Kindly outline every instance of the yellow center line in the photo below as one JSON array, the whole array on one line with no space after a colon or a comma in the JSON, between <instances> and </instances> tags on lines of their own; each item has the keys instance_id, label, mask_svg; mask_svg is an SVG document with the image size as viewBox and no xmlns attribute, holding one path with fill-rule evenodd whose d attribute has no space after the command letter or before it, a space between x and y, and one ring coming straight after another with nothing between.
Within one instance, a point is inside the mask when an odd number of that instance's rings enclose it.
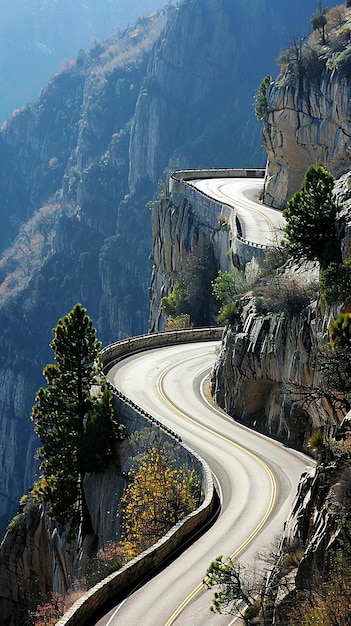
<instances>
[{"instance_id":1,"label":"yellow center line","mask_svg":"<svg viewBox=\"0 0 351 626\"><path fill-rule=\"evenodd\" d=\"M257 535L261 530L272 512L277 498L277 485L275 477L269 466L259 457L245 447L233 441L209 427L201 423L174 405L163 390L163 384L165 376L174 368L188 361L199 358L199 356L203 356L208 353L203 354L190 357L169 366L165 369L159 377L157 383L157 389L164 402L180 415L190 422L232 446L242 451L259 463L267 474L271 484L271 495L269 504L265 513L258 525L242 544L230 555L229 559L233 559L245 549ZM164 626L171 626L180 614L185 608L201 590L204 586L202 581L187 597L179 606Z\"/></svg>"}]
</instances>

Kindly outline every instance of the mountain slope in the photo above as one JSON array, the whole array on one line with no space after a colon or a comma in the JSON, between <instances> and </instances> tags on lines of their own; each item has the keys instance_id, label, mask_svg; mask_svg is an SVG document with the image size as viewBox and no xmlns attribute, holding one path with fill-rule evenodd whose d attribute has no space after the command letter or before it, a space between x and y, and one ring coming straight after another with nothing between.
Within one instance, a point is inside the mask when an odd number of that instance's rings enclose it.
<instances>
[{"instance_id":1,"label":"mountain slope","mask_svg":"<svg viewBox=\"0 0 351 626\"><path fill-rule=\"evenodd\" d=\"M265 158L261 148L260 127L252 112L253 95L261 79L274 66L272 61L291 30L306 29L315 1L294 0L287 8L279 0L247 2L223 0L189 0L140 21L119 35L93 45L89 51L81 51L74 62L50 81L38 100L12 115L0 131L0 211L2 219L0 238L0 398L0 427L3 434L0 443L0 467L3 496L1 508L2 528L16 509L18 499L31 484L35 468L33 427L28 418L36 389L43 384L41 369L51 357L48 347L52 326L79 300L86 306L104 343L148 330L148 288L151 272L151 219L146 203L157 194L159 180L167 167L237 166L264 165Z\"/></svg>"},{"instance_id":2,"label":"mountain slope","mask_svg":"<svg viewBox=\"0 0 351 626\"><path fill-rule=\"evenodd\" d=\"M15 109L20 107L38 96L54 72L58 72L70 59L75 57L79 49L88 47L93 39L104 39L118 29L124 28L135 21L139 15L146 14L163 6L163 0L135 0L131 3L127 0L100 0L99 4L91 0L59 0L46 1L42 0L3 0L1 5L0 30L0 67L1 85L0 124Z\"/></svg>"}]
</instances>

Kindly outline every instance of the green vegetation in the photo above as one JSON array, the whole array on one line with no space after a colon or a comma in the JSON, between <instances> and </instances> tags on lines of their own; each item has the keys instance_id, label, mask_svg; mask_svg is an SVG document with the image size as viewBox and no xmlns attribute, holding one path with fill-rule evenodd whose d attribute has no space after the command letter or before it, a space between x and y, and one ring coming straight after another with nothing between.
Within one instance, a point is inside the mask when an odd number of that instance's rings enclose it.
<instances>
[{"instance_id":1,"label":"green vegetation","mask_svg":"<svg viewBox=\"0 0 351 626\"><path fill-rule=\"evenodd\" d=\"M72 529L81 523L83 534L88 533L91 529L91 520L86 504L83 486L84 475L88 471L103 471L114 458L116 440L121 435L113 419L113 412L110 392L100 386L93 388L99 381L98 353L101 345L97 339L91 318L86 314L86 310L78 302L69 313L59 320L57 325L53 330L54 338L50 345L53 350L57 364L48 364L43 372L47 382L47 387L39 389L36 395L36 403L32 410L32 418L35 422L35 430L43 444L38 453L43 474L33 489L33 493L37 498L50 503L49 513L50 517L63 525L70 522Z\"/></svg>"},{"instance_id":2,"label":"green vegetation","mask_svg":"<svg viewBox=\"0 0 351 626\"><path fill-rule=\"evenodd\" d=\"M351 345L351 313L340 313L337 319L332 322L329 326L329 346L333 349L342 348L346 348L350 349Z\"/></svg>"},{"instance_id":3,"label":"green vegetation","mask_svg":"<svg viewBox=\"0 0 351 626\"><path fill-rule=\"evenodd\" d=\"M313 30L318 30L322 39L322 43L325 44L326 42L326 35L325 31L327 22L326 14L328 10L326 7L322 7L322 2L319 0L318 5L317 12L313 13L310 19Z\"/></svg>"},{"instance_id":4,"label":"green vegetation","mask_svg":"<svg viewBox=\"0 0 351 626\"><path fill-rule=\"evenodd\" d=\"M315 454L319 456L321 453L324 447L324 437L322 432L319 428L311 436L308 441L308 446L312 451Z\"/></svg>"},{"instance_id":5,"label":"green vegetation","mask_svg":"<svg viewBox=\"0 0 351 626\"><path fill-rule=\"evenodd\" d=\"M171 292L168 296L163 297L161 303L162 313L167 316L176 317L181 315L184 310L188 305L187 295L181 284L178 282L175 283Z\"/></svg>"},{"instance_id":6,"label":"green vegetation","mask_svg":"<svg viewBox=\"0 0 351 626\"><path fill-rule=\"evenodd\" d=\"M231 559L223 563L223 557L219 555L211 564L207 570L203 583L207 589L211 589L216 586L217 590L214 595L211 610L221 614L230 614L242 619L247 626L251 625L253 619L259 615L260 609L260 601L256 599L257 593L251 590L245 578L243 567Z\"/></svg>"},{"instance_id":7,"label":"green vegetation","mask_svg":"<svg viewBox=\"0 0 351 626\"><path fill-rule=\"evenodd\" d=\"M247 285L244 273L234 267L232 271L230 272L219 270L217 277L212 283L212 291L217 300L221 301L221 306L217 320L219 324L226 325L233 325L238 319L238 312L237 307L234 301L236 297L246 291Z\"/></svg>"},{"instance_id":8,"label":"green vegetation","mask_svg":"<svg viewBox=\"0 0 351 626\"><path fill-rule=\"evenodd\" d=\"M336 235L336 218L338 207L335 203L332 196L334 177L322 167L313 165L308 168L300 191L296 192L288 202L283 214L286 220L286 224L284 244L288 253L297 258L305 258L311 261L318 260L323 271L331 262L341 262L341 254Z\"/></svg>"},{"instance_id":9,"label":"green vegetation","mask_svg":"<svg viewBox=\"0 0 351 626\"><path fill-rule=\"evenodd\" d=\"M247 287L247 285L244 274L236 268L233 268L232 272L228 272L219 270L218 274L212 285L212 289L215 296L221 303L223 305L231 304L237 295L244 292Z\"/></svg>"},{"instance_id":10,"label":"green vegetation","mask_svg":"<svg viewBox=\"0 0 351 626\"><path fill-rule=\"evenodd\" d=\"M233 303L227 304L222 306L218 315L217 320L220 325L233 325L238 322L239 316L237 306Z\"/></svg>"},{"instance_id":11,"label":"green vegetation","mask_svg":"<svg viewBox=\"0 0 351 626\"><path fill-rule=\"evenodd\" d=\"M336 69L343 75L349 79L351 75L351 46L349 46L346 48L332 60L330 61L329 66L331 70Z\"/></svg>"},{"instance_id":12,"label":"green vegetation","mask_svg":"<svg viewBox=\"0 0 351 626\"><path fill-rule=\"evenodd\" d=\"M205 240L202 245L197 245L191 250L187 252L181 271L177 274L177 279L170 294L162 298L161 307L162 313L168 317L167 324L167 328L180 328L184 322L188 327L190 323L196 326L210 325L214 316L215 305L212 293L212 281L214 280L217 270L217 263L214 256L213 244Z\"/></svg>"},{"instance_id":13,"label":"green vegetation","mask_svg":"<svg viewBox=\"0 0 351 626\"><path fill-rule=\"evenodd\" d=\"M351 259L347 259L342 263L331 263L326 269L321 272L320 279L321 287L323 291L322 296L325 304L329 306L333 304L342 304L346 305L351 302Z\"/></svg>"},{"instance_id":14,"label":"green vegetation","mask_svg":"<svg viewBox=\"0 0 351 626\"><path fill-rule=\"evenodd\" d=\"M267 112L267 102L266 93L268 88L272 81L272 76L267 75L262 81L257 92L255 96L255 114L258 119L261 120L263 119Z\"/></svg>"}]
</instances>

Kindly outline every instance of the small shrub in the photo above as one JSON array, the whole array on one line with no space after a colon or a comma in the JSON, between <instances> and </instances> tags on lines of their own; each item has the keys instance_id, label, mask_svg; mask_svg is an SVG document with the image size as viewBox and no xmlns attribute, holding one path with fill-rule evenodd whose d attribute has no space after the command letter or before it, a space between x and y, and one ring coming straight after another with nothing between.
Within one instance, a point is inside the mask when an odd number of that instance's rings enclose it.
<instances>
[{"instance_id":1,"label":"small shrub","mask_svg":"<svg viewBox=\"0 0 351 626\"><path fill-rule=\"evenodd\" d=\"M322 431L318 428L311 436L308 441L308 446L312 451L312 452L318 456L320 455L324 447L324 437Z\"/></svg>"},{"instance_id":2,"label":"small shrub","mask_svg":"<svg viewBox=\"0 0 351 626\"><path fill-rule=\"evenodd\" d=\"M272 81L272 76L267 75L262 81L255 96L255 114L258 119L261 120L264 118L267 112L267 102L266 93L268 88Z\"/></svg>"},{"instance_id":3,"label":"small shrub","mask_svg":"<svg viewBox=\"0 0 351 626\"><path fill-rule=\"evenodd\" d=\"M337 319L332 322L329 326L329 342L328 347L333 349L338 348L350 348L351 344L351 313L340 313Z\"/></svg>"},{"instance_id":4,"label":"small shrub","mask_svg":"<svg viewBox=\"0 0 351 626\"><path fill-rule=\"evenodd\" d=\"M178 282L175 283L171 292L168 296L164 296L161 301L161 309L163 314L167 316L177 317L183 313L188 304L185 292L181 284Z\"/></svg>"},{"instance_id":5,"label":"small shrub","mask_svg":"<svg viewBox=\"0 0 351 626\"><path fill-rule=\"evenodd\" d=\"M64 613L64 604L63 597L58 594L52 594L50 600L41 606L38 605L34 617L34 622L35 626L54 626Z\"/></svg>"},{"instance_id":6,"label":"small shrub","mask_svg":"<svg viewBox=\"0 0 351 626\"><path fill-rule=\"evenodd\" d=\"M222 305L231 304L237 295L244 292L247 288L247 285L244 273L235 268L230 272L219 270L218 275L212 283L212 291L216 299L220 301Z\"/></svg>"},{"instance_id":7,"label":"small shrub","mask_svg":"<svg viewBox=\"0 0 351 626\"><path fill-rule=\"evenodd\" d=\"M302 543L297 539L291 542L290 544L285 547L284 551L284 555L282 559L282 570L287 573L296 568L300 564L301 560L304 555L304 549Z\"/></svg>"},{"instance_id":8,"label":"small shrub","mask_svg":"<svg viewBox=\"0 0 351 626\"><path fill-rule=\"evenodd\" d=\"M238 311L236 305L232 303L233 304L227 304L222 306L218 315L217 320L220 325L234 325L238 320Z\"/></svg>"},{"instance_id":9,"label":"small shrub","mask_svg":"<svg viewBox=\"0 0 351 626\"><path fill-rule=\"evenodd\" d=\"M125 547L121 542L117 544L111 541L98 551L95 556L91 556L88 561L87 570L87 579L89 587L90 587L99 582L112 573L119 570L130 558L127 554Z\"/></svg>"},{"instance_id":10,"label":"small shrub","mask_svg":"<svg viewBox=\"0 0 351 626\"><path fill-rule=\"evenodd\" d=\"M174 316L168 315L165 330L167 331L180 330L185 329L190 327L190 315L186 314L181 314L177 316Z\"/></svg>"},{"instance_id":11,"label":"small shrub","mask_svg":"<svg viewBox=\"0 0 351 626\"><path fill-rule=\"evenodd\" d=\"M248 606L244 612L244 616L247 621L248 619L251 624L253 624L256 622L252 621L259 616L261 608L261 604L259 600L255 600L250 606Z\"/></svg>"},{"instance_id":12,"label":"small shrub","mask_svg":"<svg viewBox=\"0 0 351 626\"><path fill-rule=\"evenodd\" d=\"M341 263L332 263L324 270L320 273L320 283L323 291L322 296L324 302L329 306L333 304L348 304L351 300L351 258Z\"/></svg>"},{"instance_id":13,"label":"small shrub","mask_svg":"<svg viewBox=\"0 0 351 626\"><path fill-rule=\"evenodd\" d=\"M269 248L266 253L262 265L262 271L264 274L273 275L277 269L283 266L289 258L285 248L275 247L273 248Z\"/></svg>"},{"instance_id":14,"label":"small shrub","mask_svg":"<svg viewBox=\"0 0 351 626\"><path fill-rule=\"evenodd\" d=\"M349 46L339 54L334 60L333 66L344 76L348 78L351 78L351 46Z\"/></svg>"},{"instance_id":15,"label":"small shrub","mask_svg":"<svg viewBox=\"0 0 351 626\"><path fill-rule=\"evenodd\" d=\"M294 279L286 279L272 284L268 284L258 290L255 298L256 313L265 315L269 312L278 313L285 313L287 316L292 317L299 315L309 304L316 297L316 292L313 286L306 288L299 283Z\"/></svg>"}]
</instances>

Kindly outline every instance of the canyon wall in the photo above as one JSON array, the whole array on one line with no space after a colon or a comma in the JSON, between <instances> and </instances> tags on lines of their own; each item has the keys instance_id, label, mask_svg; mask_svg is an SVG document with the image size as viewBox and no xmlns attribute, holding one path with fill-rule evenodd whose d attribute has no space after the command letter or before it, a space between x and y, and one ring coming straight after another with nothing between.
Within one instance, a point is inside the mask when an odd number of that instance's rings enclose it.
<instances>
[{"instance_id":1,"label":"canyon wall","mask_svg":"<svg viewBox=\"0 0 351 626\"><path fill-rule=\"evenodd\" d=\"M311 164L325 166L337 179L351 168L350 150L351 146L350 97L350 69L349 46L351 27L351 9L346 7L345 3L326 13L326 19L324 39L318 29L308 38L295 35L290 36L290 44L280 55L280 75L268 86L265 96L263 119L263 141L268 160L263 200L266 204L279 208L284 208L286 202L295 191L299 190L306 170Z\"/></svg>"}]
</instances>

